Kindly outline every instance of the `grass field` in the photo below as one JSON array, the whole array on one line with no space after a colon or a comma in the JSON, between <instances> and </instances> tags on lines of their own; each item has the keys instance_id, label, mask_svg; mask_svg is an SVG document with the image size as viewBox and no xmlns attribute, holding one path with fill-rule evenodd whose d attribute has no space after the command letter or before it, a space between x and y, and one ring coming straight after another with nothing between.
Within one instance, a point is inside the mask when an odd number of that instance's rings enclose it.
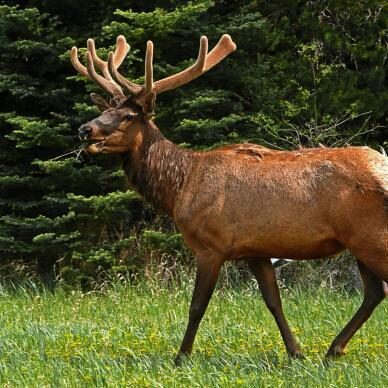
<instances>
[{"instance_id":1,"label":"grass field","mask_svg":"<svg viewBox=\"0 0 388 388\"><path fill-rule=\"evenodd\" d=\"M372 317L350 342L347 355L338 361L324 362L323 357L332 339L350 318L360 302L361 296L357 294L350 295L323 289L313 291L283 290L283 301L286 314L304 349L306 359L301 361L290 360L286 355L282 341L273 320L252 283L237 289L220 288L214 295L197 337L192 358L178 368L173 365L173 360L185 328L192 284L188 282L182 286L171 288L145 284L134 286L110 286L103 292L57 291L55 295L24 289L13 291L0 288L0 384L6 387L81 387L85 386L184 387L233 387L237 386L258 387L380 387L388 386L388 304L384 300Z\"/></svg>"}]
</instances>

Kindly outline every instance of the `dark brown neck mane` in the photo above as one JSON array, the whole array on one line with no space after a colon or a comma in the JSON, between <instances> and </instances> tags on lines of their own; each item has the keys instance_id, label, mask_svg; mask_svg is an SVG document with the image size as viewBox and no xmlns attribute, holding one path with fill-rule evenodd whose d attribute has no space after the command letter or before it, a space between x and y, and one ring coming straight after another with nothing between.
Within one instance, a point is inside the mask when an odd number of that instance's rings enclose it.
<instances>
[{"instance_id":1,"label":"dark brown neck mane","mask_svg":"<svg viewBox=\"0 0 388 388\"><path fill-rule=\"evenodd\" d=\"M143 141L139 148L134 152L131 151L123 156L123 167L131 185L140 195L157 208L164 211L172 217L173 211L175 198L184 184L186 176L190 173L192 165L192 151L179 148L174 144L165 138L153 122L146 120L143 135Z\"/></svg>"}]
</instances>

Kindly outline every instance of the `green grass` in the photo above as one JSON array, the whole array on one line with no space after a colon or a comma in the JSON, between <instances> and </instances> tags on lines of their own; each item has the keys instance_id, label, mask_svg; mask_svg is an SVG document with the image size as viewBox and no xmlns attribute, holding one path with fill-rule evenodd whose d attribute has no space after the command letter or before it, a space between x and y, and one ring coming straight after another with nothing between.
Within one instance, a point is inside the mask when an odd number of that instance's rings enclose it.
<instances>
[{"instance_id":1,"label":"green grass","mask_svg":"<svg viewBox=\"0 0 388 388\"><path fill-rule=\"evenodd\" d=\"M103 292L58 291L53 295L32 290L0 290L0 385L8 387L77 387L90 386L211 387L215 386L230 387L241 386L254 387L382 387L388 384L388 339L387 320L388 305L385 300L377 309L372 317L356 335L348 346L348 354L339 360L326 363L323 357L332 339L350 318L360 303L361 296L335 292L325 289L311 291L283 290L283 300L285 312L304 349L306 359L301 361L290 360L286 355L283 344L275 324L254 287L250 284L236 290L220 289L214 296L198 333L192 358L178 368L174 366L173 361L185 328L192 285L187 282L183 287L167 288L145 284L136 287L112 286Z\"/></svg>"}]
</instances>

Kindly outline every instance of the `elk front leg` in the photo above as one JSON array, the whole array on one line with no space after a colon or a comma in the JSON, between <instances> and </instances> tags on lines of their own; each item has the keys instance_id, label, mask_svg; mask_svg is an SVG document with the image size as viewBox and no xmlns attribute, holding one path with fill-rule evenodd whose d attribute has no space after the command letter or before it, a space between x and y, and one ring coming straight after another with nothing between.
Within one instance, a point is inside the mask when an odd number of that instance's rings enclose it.
<instances>
[{"instance_id":1,"label":"elk front leg","mask_svg":"<svg viewBox=\"0 0 388 388\"><path fill-rule=\"evenodd\" d=\"M191 353L193 344L199 325L207 307L214 290L218 276L220 268L222 264L219 260L207 260L200 258L197 262L197 272L195 285L189 312L189 321L179 352L175 360L176 365L179 365L183 356Z\"/></svg>"},{"instance_id":2,"label":"elk front leg","mask_svg":"<svg viewBox=\"0 0 388 388\"><path fill-rule=\"evenodd\" d=\"M364 287L364 298L361 305L351 320L333 341L326 355L328 357L342 356L345 352L345 348L348 342L356 332L371 315L373 311L377 306L385 297L384 282L376 276L361 262L357 261Z\"/></svg>"},{"instance_id":3,"label":"elk front leg","mask_svg":"<svg viewBox=\"0 0 388 388\"><path fill-rule=\"evenodd\" d=\"M249 259L247 262L257 281L264 300L268 308L272 314L277 324L284 342L287 352L291 356L297 358L302 358L303 356L300 347L291 331L284 315L279 291L274 270L270 259Z\"/></svg>"}]
</instances>

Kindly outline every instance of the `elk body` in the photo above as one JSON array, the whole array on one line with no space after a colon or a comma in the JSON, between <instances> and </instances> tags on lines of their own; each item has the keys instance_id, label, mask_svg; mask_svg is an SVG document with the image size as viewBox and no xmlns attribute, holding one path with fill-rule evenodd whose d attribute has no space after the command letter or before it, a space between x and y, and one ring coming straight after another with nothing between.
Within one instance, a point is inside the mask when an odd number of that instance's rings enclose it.
<instances>
[{"instance_id":1,"label":"elk body","mask_svg":"<svg viewBox=\"0 0 388 388\"><path fill-rule=\"evenodd\" d=\"M92 95L92 100L102 109L102 115L79 129L80 138L90 141L88 153L120 153L125 171L133 187L151 203L171 216L197 260L197 275L189 315L189 322L177 358L178 363L183 355L190 354L196 333L214 289L221 266L227 260L245 259L256 278L266 304L276 320L288 353L294 357L302 356L301 350L284 316L274 272L270 258L315 259L335 255L348 248L356 258L364 286L364 300L355 315L332 343L326 355L341 356L348 342L384 298L384 281L388 282L388 158L367 147L303 149L295 151L278 151L252 144L231 145L206 152L197 152L179 148L164 137L152 120L156 94L179 87L204 73L237 48L228 35L224 35L212 51L207 55L207 39L202 36L198 58L195 64L182 72L154 83L152 73L152 42L147 43L145 81L144 86L137 85L123 77L117 70L129 49L124 37L118 37L116 51L110 54L107 62L102 61L96 54L93 40L89 40L85 68L78 60L76 47L71 50L72 63L80 73L95 81L114 97L109 105L101 96ZM96 72L94 64L100 69L101 75ZM126 97L123 89L130 93Z\"/></svg>"}]
</instances>

